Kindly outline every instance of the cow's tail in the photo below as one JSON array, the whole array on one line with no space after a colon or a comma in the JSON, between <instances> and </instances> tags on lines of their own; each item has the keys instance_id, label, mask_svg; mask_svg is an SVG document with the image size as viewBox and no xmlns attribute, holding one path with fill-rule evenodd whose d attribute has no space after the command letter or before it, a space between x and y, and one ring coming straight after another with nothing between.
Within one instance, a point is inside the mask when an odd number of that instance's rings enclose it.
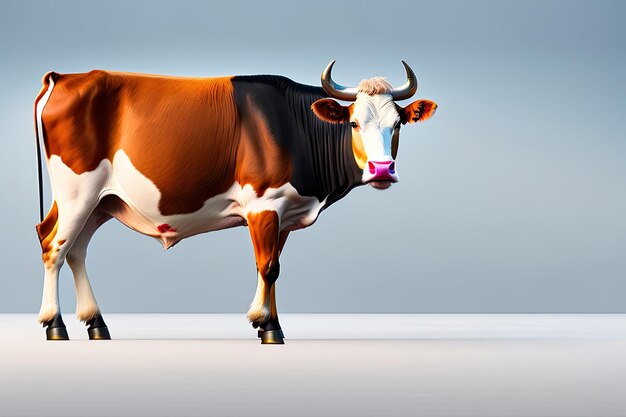
<instances>
[{"instance_id":1,"label":"cow's tail","mask_svg":"<svg viewBox=\"0 0 626 417\"><path fill-rule=\"evenodd\" d=\"M43 86L36 99L34 105L35 131L38 174L39 206L40 222L43 222L44 217L43 198L43 178L42 155L42 147L44 147L44 136L42 115L44 107L46 105L51 93L58 75L57 73L50 71L43 76L42 82Z\"/></svg>"}]
</instances>

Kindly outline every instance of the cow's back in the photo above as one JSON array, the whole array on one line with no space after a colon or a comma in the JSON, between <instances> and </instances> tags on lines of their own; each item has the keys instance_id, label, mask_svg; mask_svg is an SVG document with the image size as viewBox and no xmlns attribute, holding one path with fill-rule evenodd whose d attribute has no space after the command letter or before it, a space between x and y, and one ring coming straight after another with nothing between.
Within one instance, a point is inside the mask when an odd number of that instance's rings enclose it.
<instances>
[{"instance_id":1,"label":"cow's back","mask_svg":"<svg viewBox=\"0 0 626 417\"><path fill-rule=\"evenodd\" d=\"M159 211L164 215L191 213L200 209L205 201L228 190L235 181L236 152L239 142L238 113L233 98L233 89L230 78L181 78L97 71L87 73L61 75L53 73L54 87L43 113L44 143L48 157L56 154L76 174L93 171L105 158L112 162L118 152L123 152L137 170L155 184L160 192Z\"/></svg>"}]
</instances>

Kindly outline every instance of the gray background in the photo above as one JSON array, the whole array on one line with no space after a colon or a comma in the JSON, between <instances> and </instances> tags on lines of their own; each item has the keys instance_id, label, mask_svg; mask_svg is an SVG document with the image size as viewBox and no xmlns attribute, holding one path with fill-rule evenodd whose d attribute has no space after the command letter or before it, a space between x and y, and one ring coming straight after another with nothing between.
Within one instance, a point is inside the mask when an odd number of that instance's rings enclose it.
<instances>
[{"instance_id":1,"label":"gray background","mask_svg":"<svg viewBox=\"0 0 626 417\"><path fill-rule=\"evenodd\" d=\"M222 2L210 5L192 2L58 2L4 1L0 12L1 138L0 168L2 236L0 240L0 312L37 312L42 289L42 267L34 226L38 221L37 187L32 104L45 71L80 72L96 68L190 76L269 73L285 75L300 82L317 85L322 68L332 59L337 59L334 76L340 83L353 84L369 76L385 76L396 86L404 81L400 59L410 62L420 81L419 97L433 99L441 105L435 117L427 123L402 129L398 168L402 181L384 193L361 187L321 215L317 225L291 235L282 258L282 273L278 285L280 312L626 312L626 143L623 125L625 110L625 7L623 2L400 2ZM192 237L164 254L157 243L112 221L100 230L92 242L88 264L95 293L103 312L245 312L254 292L256 280L252 247L245 227ZM67 267L61 277L62 308L66 313L74 309L73 283Z\"/></svg>"}]
</instances>

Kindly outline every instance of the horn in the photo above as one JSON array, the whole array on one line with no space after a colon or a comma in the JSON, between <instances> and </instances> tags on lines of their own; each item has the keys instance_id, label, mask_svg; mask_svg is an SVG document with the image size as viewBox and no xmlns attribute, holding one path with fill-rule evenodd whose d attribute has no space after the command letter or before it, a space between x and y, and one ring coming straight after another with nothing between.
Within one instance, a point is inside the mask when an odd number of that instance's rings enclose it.
<instances>
[{"instance_id":1,"label":"horn","mask_svg":"<svg viewBox=\"0 0 626 417\"><path fill-rule=\"evenodd\" d=\"M349 101L355 101L357 95L358 89L354 87L346 87L336 83L332 80L331 75L332 70L335 60L332 60L327 66L324 70L321 77L321 83L324 90L332 97L340 100Z\"/></svg>"},{"instance_id":2,"label":"horn","mask_svg":"<svg viewBox=\"0 0 626 417\"><path fill-rule=\"evenodd\" d=\"M407 80L405 84L398 88L394 88L391 93L394 101L407 99L411 97L416 93L418 86L417 79L413 71L405 61L401 61L406 70Z\"/></svg>"}]
</instances>

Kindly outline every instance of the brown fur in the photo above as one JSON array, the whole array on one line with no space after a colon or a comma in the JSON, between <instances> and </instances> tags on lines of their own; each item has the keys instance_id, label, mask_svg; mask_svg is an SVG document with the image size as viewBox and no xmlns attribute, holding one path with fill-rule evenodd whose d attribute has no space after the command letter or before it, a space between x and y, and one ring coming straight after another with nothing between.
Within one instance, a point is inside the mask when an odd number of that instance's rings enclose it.
<instances>
[{"instance_id":1,"label":"brown fur","mask_svg":"<svg viewBox=\"0 0 626 417\"><path fill-rule=\"evenodd\" d=\"M256 213L248 213L248 223L255 254L257 268L264 280L271 267L277 267L279 260L279 256L281 244L281 239L279 235L279 221L278 214L274 211L267 210Z\"/></svg>"},{"instance_id":2,"label":"brown fur","mask_svg":"<svg viewBox=\"0 0 626 417\"><path fill-rule=\"evenodd\" d=\"M351 115L351 109L348 108L354 106L343 106L333 99L327 98L316 100L311 106L311 108L318 118L327 122L334 123L348 122Z\"/></svg>"},{"instance_id":3,"label":"brown fur","mask_svg":"<svg viewBox=\"0 0 626 417\"><path fill-rule=\"evenodd\" d=\"M58 208L55 200L48 213L42 222L36 226L36 229L41 243L54 231L58 220Z\"/></svg>"},{"instance_id":4,"label":"brown fur","mask_svg":"<svg viewBox=\"0 0 626 417\"><path fill-rule=\"evenodd\" d=\"M357 128L352 128L352 149L355 160L360 169L364 169L368 159L362 140L360 132L360 128L357 124ZM350 116L351 120L354 108L353 104L348 107Z\"/></svg>"},{"instance_id":5,"label":"brown fur","mask_svg":"<svg viewBox=\"0 0 626 417\"><path fill-rule=\"evenodd\" d=\"M42 222L36 226L36 228L39 238L42 250L42 257L44 264L48 265L51 262L53 262L56 255L53 250L53 241L56 236L58 225L58 208L55 200L52 205L48 213ZM65 240L58 242L60 246Z\"/></svg>"},{"instance_id":6,"label":"brown fur","mask_svg":"<svg viewBox=\"0 0 626 417\"><path fill-rule=\"evenodd\" d=\"M135 167L155 184L161 193L160 212L165 215L190 213L199 210L206 200L227 190L235 181L251 184L259 195L269 187L277 187L287 182L291 174L290 160L287 154L277 146L261 117L255 111L241 115L233 99L233 86L229 78L184 78L97 71L83 74L56 75L56 83L43 113L44 145L48 155L57 155L77 174L94 170L103 159L111 160L118 149L124 150ZM40 98L47 87L48 80L45 76L44 85Z\"/></svg>"},{"instance_id":7,"label":"brown fur","mask_svg":"<svg viewBox=\"0 0 626 417\"><path fill-rule=\"evenodd\" d=\"M397 110L400 115L402 124L420 122L426 121L434 115L438 106L435 102L428 100L417 100L403 108L397 105Z\"/></svg>"}]
</instances>

